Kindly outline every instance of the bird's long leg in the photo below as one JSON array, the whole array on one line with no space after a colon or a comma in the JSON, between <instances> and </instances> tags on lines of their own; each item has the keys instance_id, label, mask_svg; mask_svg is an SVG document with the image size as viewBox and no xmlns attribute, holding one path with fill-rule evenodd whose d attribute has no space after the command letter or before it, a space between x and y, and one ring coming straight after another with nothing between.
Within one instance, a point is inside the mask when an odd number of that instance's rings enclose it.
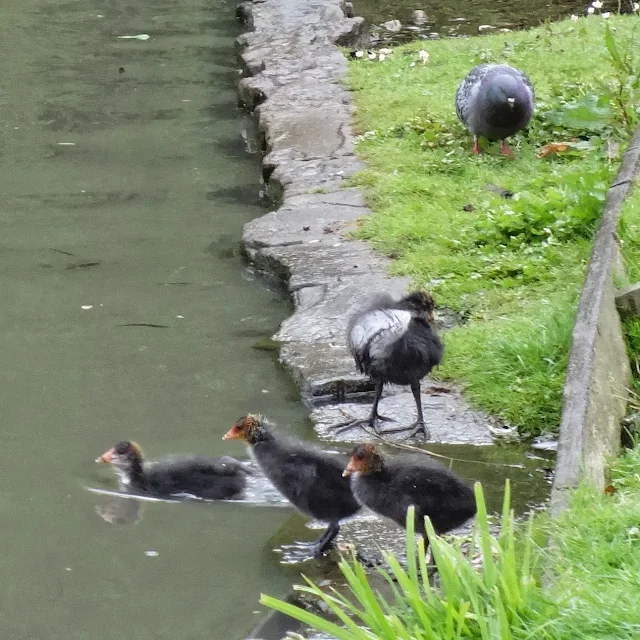
<instances>
[{"instance_id":1,"label":"bird's long leg","mask_svg":"<svg viewBox=\"0 0 640 640\"><path fill-rule=\"evenodd\" d=\"M367 419L357 419L339 423L330 427L331 430L335 430L336 433L340 433L349 429L359 426L369 426L375 433L379 433L379 429L375 421L393 421L393 419L386 416L383 416L378 413L378 405L382 394L383 386L383 382L376 380L375 394L371 412Z\"/></svg>"},{"instance_id":2,"label":"bird's long leg","mask_svg":"<svg viewBox=\"0 0 640 640\"><path fill-rule=\"evenodd\" d=\"M511 155L511 151L507 144L506 140L502 140L501 145L501 150L502 154L506 156L510 156Z\"/></svg>"},{"instance_id":3,"label":"bird's long leg","mask_svg":"<svg viewBox=\"0 0 640 640\"><path fill-rule=\"evenodd\" d=\"M473 153L477 155L481 153L479 146L478 138L475 134L473 137Z\"/></svg>"},{"instance_id":4,"label":"bird's long leg","mask_svg":"<svg viewBox=\"0 0 640 640\"><path fill-rule=\"evenodd\" d=\"M394 421L391 417L384 416L378 413L378 405L381 398L382 393L383 389L383 382L379 381L376 384L375 394L371 412L370 419L382 421L389 421L393 422Z\"/></svg>"},{"instance_id":5,"label":"bird's long leg","mask_svg":"<svg viewBox=\"0 0 640 640\"><path fill-rule=\"evenodd\" d=\"M408 426L385 430L383 434L398 432L413 428L407 437L407 439L414 437L418 433L422 431L426 440L429 440L430 436L429 430L426 426L423 415L421 396L420 385L419 381L415 381L411 383L411 389L417 408L418 418L415 422Z\"/></svg>"},{"instance_id":6,"label":"bird's long leg","mask_svg":"<svg viewBox=\"0 0 640 640\"><path fill-rule=\"evenodd\" d=\"M317 557L321 556L330 547L340 531L340 527L338 523L331 523L327 529L323 534L313 545L313 555Z\"/></svg>"}]
</instances>

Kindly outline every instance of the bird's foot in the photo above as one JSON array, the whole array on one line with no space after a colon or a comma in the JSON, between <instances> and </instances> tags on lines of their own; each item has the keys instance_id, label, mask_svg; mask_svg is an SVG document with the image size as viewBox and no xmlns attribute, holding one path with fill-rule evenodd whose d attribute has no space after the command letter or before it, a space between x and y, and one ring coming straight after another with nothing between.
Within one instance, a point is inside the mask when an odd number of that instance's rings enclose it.
<instances>
[{"instance_id":1,"label":"bird's foot","mask_svg":"<svg viewBox=\"0 0 640 640\"><path fill-rule=\"evenodd\" d=\"M501 150L502 154L508 157L511 156L511 151L507 144L505 140L502 140L501 146Z\"/></svg>"},{"instance_id":2,"label":"bird's foot","mask_svg":"<svg viewBox=\"0 0 640 640\"><path fill-rule=\"evenodd\" d=\"M344 422L339 423L330 427L331 430L338 434L353 428L360 427L367 427L372 430L377 434L381 432L375 421L388 422L393 422L395 419L375 413L376 414L365 419L354 419Z\"/></svg>"},{"instance_id":3,"label":"bird's foot","mask_svg":"<svg viewBox=\"0 0 640 640\"><path fill-rule=\"evenodd\" d=\"M368 418L366 419L356 419L344 422L339 423L330 427L331 430L338 434L342 433L349 430L353 428L362 427L368 427L376 433L380 433L376 423Z\"/></svg>"},{"instance_id":4,"label":"bird's foot","mask_svg":"<svg viewBox=\"0 0 640 640\"><path fill-rule=\"evenodd\" d=\"M388 429L381 433L385 434L401 432L409 429L413 430L407 435L405 439L409 439L414 437L420 432L422 432L424 436L424 440L427 441L430 439L430 433L424 421L422 420L418 420L410 425L392 429Z\"/></svg>"},{"instance_id":5,"label":"bird's foot","mask_svg":"<svg viewBox=\"0 0 640 640\"><path fill-rule=\"evenodd\" d=\"M312 547L316 544L316 541L297 541L291 544L279 545L283 549L289 550L300 549L306 549Z\"/></svg>"},{"instance_id":6,"label":"bird's foot","mask_svg":"<svg viewBox=\"0 0 640 640\"><path fill-rule=\"evenodd\" d=\"M473 150L473 154L478 155L480 155L481 151L480 151L478 139L474 138L473 147L472 152Z\"/></svg>"},{"instance_id":7,"label":"bird's foot","mask_svg":"<svg viewBox=\"0 0 640 640\"><path fill-rule=\"evenodd\" d=\"M333 546L333 542L329 543L328 545L318 541L313 541L307 542L301 541L297 541L291 544L280 545L280 549L283 555L283 561L288 564L294 564L306 562L313 559L319 559L325 557Z\"/></svg>"}]
</instances>

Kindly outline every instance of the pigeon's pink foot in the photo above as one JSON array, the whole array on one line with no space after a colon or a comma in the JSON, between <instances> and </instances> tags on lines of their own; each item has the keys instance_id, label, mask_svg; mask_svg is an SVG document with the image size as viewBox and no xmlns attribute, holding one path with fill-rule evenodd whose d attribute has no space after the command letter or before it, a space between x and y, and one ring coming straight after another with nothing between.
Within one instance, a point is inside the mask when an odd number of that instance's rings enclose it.
<instances>
[{"instance_id":1,"label":"pigeon's pink foot","mask_svg":"<svg viewBox=\"0 0 640 640\"><path fill-rule=\"evenodd\" d=\"M474 137L473 148L473 154L479 155L481 153L480 150L479 146L478 139Z\"/></svg>"},{"instance_id":2,"label":"pigeon's pink foot","mask_svg":"<svg viewBox=\"0 0 640 640\"><path fill-rule=\"evenodd\" d=\"M511 156L511 151L506 142L506 140L503 140L501 144L501 151L503 155L507 156Z\"/></svg>"}]
</instances>

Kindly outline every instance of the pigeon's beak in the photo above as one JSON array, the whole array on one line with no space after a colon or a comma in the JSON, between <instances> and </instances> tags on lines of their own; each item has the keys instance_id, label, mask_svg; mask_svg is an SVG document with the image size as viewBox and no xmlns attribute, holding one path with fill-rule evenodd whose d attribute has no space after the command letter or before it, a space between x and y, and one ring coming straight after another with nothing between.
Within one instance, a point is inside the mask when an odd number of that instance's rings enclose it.
<instances>
[{"instance_id":1,"label":"pigeon's beak","mask_svg":"<svg viewBox=\"0 0 640 640\"><path fill-rule=\"evenodd\" d=\"M515 98L511 97L509 97L508 96L507 101L510 107L511 108L513 109L515 102Z\"/></svg>"}]
</instances>

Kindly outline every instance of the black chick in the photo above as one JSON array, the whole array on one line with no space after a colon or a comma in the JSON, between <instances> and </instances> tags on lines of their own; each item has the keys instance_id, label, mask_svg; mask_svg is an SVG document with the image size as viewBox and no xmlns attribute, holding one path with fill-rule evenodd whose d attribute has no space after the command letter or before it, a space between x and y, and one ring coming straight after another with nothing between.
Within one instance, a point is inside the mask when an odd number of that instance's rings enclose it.
<instances>
[{"instance_id":1,"label":"black chick","mask_svg":"<svg viewBox=\"0 0 640 640\"><path fill-rule=\"evenodd\" d=\"M112 465L118 474L122 488L132 489L137 492L158 497L168 497L178 494L185 494L206 499L229 499L240 496L246 485L246 474L251 472L238 461L228 456L217 459L199 456L191 456L179 458L168 458L151 465L145 465L141 448L136 442L121 441L96 459L97 463L107 463Z\"/></svg>"},{"instance_id":2,"label":"black chick","mask_svg":"<svg viewBox=\"0 0 640 640\"><path fill-rule=\"evenodd\" d=\"M299 511L318 520L329 523L327 530L312 546L313 556L320 556L329 548L340 530L340 521L355 514L361 507L352 494L349 480L343 477L342 473L349 457L337 454L330 454L310 448L307 444L284 441L267 428L262 417L250 414L240 419L222 438L242 440L248 444L257 463L270 481Z\"/></svg>"},{"instance_id":3,"label":"black chick","mask_svg":"<svg viewBox=\"0 0 640 640\"><path fill-rule=\"evenodd\" d=\"M427 440L430 435L424 421L420 391L420 380L441 362L444 348L434 326L434 300L427 291L415 291L396 302L390 295L380 296L374 303L351 318L347 328L348 345L359 371L369 376L375 382L375 396L370 416L364 420L357 420L335 425L343 430L359 425L366 424L379 434L377 420L386 421L392 419L379 415L378 407L384 384L410 385L417 408L418 419L408 427L389 430L385 432L399 431L414 427L408 437L413 437L421 430Z\"/></svg>"},{"instance_id":4,"label":"black chick","mask_svg":"<svg viewBox=\"0 0 640 640\"><path fill-rule=\"evenodd\" d=\"M424 521L425 516L429 516L437 534L442 534L461 525L476 514L476 504L473 490L454 473L423 456L404 456L385 460L372 443L358 445L352 452L350 461L343 474L351 477L351 486L356 499L363 505L405 528L407 509L413 505L415 509L415 531L424 536L428 546Z\"/></svg>"}]
</instances>

